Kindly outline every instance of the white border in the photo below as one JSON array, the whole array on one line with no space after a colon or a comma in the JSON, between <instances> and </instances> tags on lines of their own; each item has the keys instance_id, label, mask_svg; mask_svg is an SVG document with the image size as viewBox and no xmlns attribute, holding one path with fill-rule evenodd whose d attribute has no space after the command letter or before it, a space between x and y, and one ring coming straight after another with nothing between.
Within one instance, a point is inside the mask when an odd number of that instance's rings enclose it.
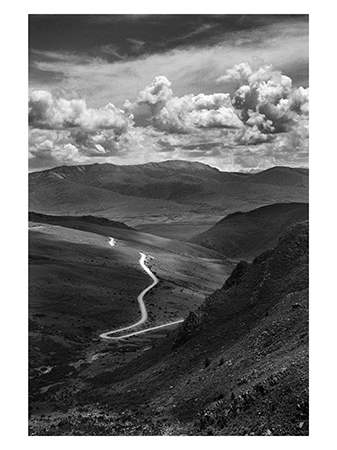
<instances>
[{"instance_id":1,"label":"white border","mask_svg":"<svg viewBox=\"0 0 337 450\"><path fill-rule=\"evenodd\" d=\"M331 448L336 441L335 432L335 350L334 346L337 295L335 287L332 283L335 275L336 245L335 195L337 174L335 132L335 95L334 91L336 62L335 58L336 28L333 2L323 1L318 2L282 1L281 7L269 1L235 2L233 6L224 1L216 2L209 1L202 4L171 1L163 5L153 2L128 2L128 7L111 1L73 2L60 0L56 2L32 1L2 5L2 89L5 100L2 104L2 175L1 179L2 209L1 231L2 245L3 279L1 301L5 308L2 314L2 384L4 400L1 405L2 439L5 446L38 449L47 446L54 449L60 444L55 438L27 437L27 278L27 159L27 132L28 60L27 56L28 14L113 14L117 13L194 14L208 13L227 14L287 14L310 13L310 88L311 92L310 113L310 329L310 436L302 438L297 437L275 438L271 441L255 437L249 441L238 437L189 437L152 437L148 438L100 437L100 444L126 447L167 448L178 445L206 446L205 440L211 439L211 445L257 448L301 448L309 446ZM90 448L94 444L92 436L75 443L83 448ZM61 444L67 448L74 446L73 437L63 437ZM22 330L17 334L12 331L18 329Z\"/></svg>"}]
</instances>

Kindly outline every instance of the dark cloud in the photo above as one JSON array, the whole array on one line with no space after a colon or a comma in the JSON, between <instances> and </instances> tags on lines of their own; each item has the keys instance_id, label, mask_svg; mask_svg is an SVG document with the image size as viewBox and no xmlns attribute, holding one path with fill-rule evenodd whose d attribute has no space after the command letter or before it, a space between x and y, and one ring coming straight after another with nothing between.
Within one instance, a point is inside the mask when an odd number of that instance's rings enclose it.
<instances>
[{"instance_id":1,"label":"dark cloud","mask_svg":"<svg viewBox=\"0 0 337 450\"><path fill-rule=\"evenodd\" d=\"M267 26L293 22L298 23L308 24L308 15L237 15L215 14L198 15L180 14L130 15L126 14L96 15L85 15L81 14L71 15L55 14L51 15L29 15L29 39L30 47L38 50L71 51L89 53L110 44L116 44L124 56L130 56L141 51L148 52L173 49L180 45L198 45L213 44L220 41L226 34L248 30L258 30Z\"/></svg>"},{"instance_id":2,"label":"dark cloud","mask_svg":"<svg viewBox=\"0 0 337 450\"><path fill-rule=\"evenodd\" d=\"M269 35L274 31L275 36L285 32L285 25L295 30L308 29L308 15L216 15L212 14L202 15L181 15L177 14L159 15L80 15L69 15L55 14L53 15L29 15L29 44L31 51L30 66L49 57L42 54L48 52L72 54L82 58L101 58L110 63L123 60L128 60L187 47L200 47L221 45L225 40L237 48L265 46L266 41L266 27L269 27ZM37 74L32 70L31 77L41 77L48 74Z\"/></svg>"}]
</instances>

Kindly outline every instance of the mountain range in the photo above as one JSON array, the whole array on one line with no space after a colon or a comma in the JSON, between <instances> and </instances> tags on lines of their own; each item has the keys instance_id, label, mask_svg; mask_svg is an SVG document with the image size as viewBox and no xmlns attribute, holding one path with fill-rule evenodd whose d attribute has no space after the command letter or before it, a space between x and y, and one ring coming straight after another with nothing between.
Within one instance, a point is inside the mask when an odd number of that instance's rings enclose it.
<instances>
[{"instance_id":1,"label":"mountain range","mask_svg":"<svg viewBox=\"0 0 337 450\"><path fill-rule=\"evenodd\" d=\"M29 210L39 213L63 215L94 215L125 223L142 231L180 239L188 239L204 231L228 214L239 211L246 211L273 203L296 202L308 202L308 170L301 168L275 167L259 173L240 173L224 172L199 162L175 161L129 166L119 166L111 164L99 164L76 166L64 166L29 174Z\"/></svg>"}]
</instances>

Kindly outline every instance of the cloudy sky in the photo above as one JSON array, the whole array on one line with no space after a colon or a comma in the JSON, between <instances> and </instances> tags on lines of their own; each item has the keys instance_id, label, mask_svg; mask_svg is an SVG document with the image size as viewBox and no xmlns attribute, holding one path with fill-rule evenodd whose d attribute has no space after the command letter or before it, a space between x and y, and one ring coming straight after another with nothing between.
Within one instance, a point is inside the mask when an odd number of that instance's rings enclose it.
<instances>
[{"instance_id":1,"label":"cloudy sky","mask_svg":"<svg viewBox=\"0 0 337 450\"><path fill-rule=\"evenodd\" d=\"M181 159L198 161L226 170L258 170L277 165L308 166L308 103L309 99L308 76L308 16L289 15L29 15L29 166L31 171L67 164L84 164L109 162L117 164L134 164L172 159Z\"/></svg>"}]
</instances>

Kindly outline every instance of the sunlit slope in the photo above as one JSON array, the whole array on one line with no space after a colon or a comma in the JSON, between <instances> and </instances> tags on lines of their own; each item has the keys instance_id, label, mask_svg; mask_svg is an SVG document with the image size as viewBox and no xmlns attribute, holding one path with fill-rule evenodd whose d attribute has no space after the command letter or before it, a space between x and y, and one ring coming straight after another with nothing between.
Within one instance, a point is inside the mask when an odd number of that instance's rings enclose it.
<instances>
[{"instance_id":1,"label":"sunlit slope","mask_svg":"<svg viewBox=\"0 0 337 450\"><path fill-rule=\"evenodd\" d=\"M142 251L154 251L157 249L188 256L215 259L223 259L223 256L214 250L208 249L193 243L188 243L180 242L158 236L140 232L129 227L122 223L92 216L56 216L33 213L29 213L29 220L37 223L55 225L62 227L89 232L108 237L113 237L119 240L126 245Z\"/></svg>"}]
</instances>

